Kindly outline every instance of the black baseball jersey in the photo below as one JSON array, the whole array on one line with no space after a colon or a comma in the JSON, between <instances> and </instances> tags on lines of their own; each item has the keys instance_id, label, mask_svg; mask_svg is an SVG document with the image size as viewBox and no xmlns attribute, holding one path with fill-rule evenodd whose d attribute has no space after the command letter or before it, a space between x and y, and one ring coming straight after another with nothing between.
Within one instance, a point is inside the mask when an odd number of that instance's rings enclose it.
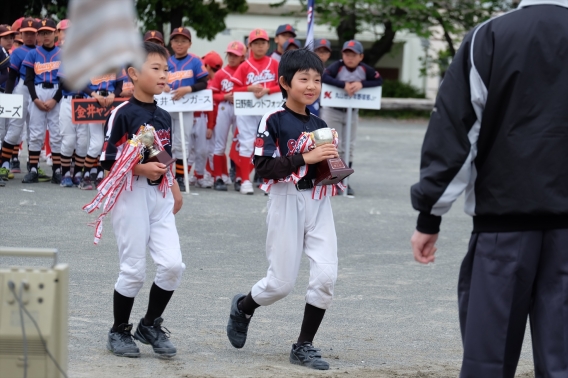
<instances>
[{"instance_id":1,"label":"black baseball jersey","mask_svg":"<svg viewBox=\"0 0 568 378\"><path fill-rule=\"evenodd\" d=\"M154 127L166 152L171 155L171 117L168 112L158 107L155 102L151 103L144 103L133 97L132 98L118 106L111 114L105 124L105 141L100 159L102 161L111 161L118 160L128 140L132 138L139 130L140 126L146 125L150 125Z\"/></svg>"},{"instance_id":2,"label":"black baseball jersey","mask_svg":"<svg viewBox=\"0 0 568 378\"><path fill-rule=\"evenodd\" d=\"M300 135L304 132L311 132L321 128L327 128L326 123L315 115L309 113L307 109L305 115L295 113L289 109L284 104L284 106L264 115L259 125L257 137L255 143L255 156L270 157L288 157L293 155ZM316 170L314 166L309 165L306 178L314 178Z\"/></svg>"}]
</instances>

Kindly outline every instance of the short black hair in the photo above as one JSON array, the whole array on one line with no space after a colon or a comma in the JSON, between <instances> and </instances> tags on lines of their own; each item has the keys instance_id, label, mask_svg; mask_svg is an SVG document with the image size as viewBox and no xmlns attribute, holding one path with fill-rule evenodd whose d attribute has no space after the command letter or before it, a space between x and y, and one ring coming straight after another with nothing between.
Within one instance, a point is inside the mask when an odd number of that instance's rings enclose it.
<instances>
[{"instance_id":1,"label":"short black hair","mask_svg":"<svg viewBox=\"0 0 568 378\"><path fill-rule=\"evenodd\" d=\"M278 78L283 77L286 84L290 86L294 75L298 72L304 72L312 69L316 71L321 75L323 75L324 69L323 61L313 52L305 48L300 48L302 49L289 50L284 53L281 58L278 69ZM284 98L287 98L287 92L282 86L279 81L280 88Z\"/></svg>"},{"instance_id":2,"label":"short black hair","mask_svg":"<svg viewBox=\"0 0 568 378\"><path fill-rule=\"evenodd\" d=\"M149 54L156 54L162 57L167 61L168 60L170 56L166 48L163 46L159 44L151 42L144 42L143 47L143 48L145 52L145 60Z\"/></svg>"}]
</instances>

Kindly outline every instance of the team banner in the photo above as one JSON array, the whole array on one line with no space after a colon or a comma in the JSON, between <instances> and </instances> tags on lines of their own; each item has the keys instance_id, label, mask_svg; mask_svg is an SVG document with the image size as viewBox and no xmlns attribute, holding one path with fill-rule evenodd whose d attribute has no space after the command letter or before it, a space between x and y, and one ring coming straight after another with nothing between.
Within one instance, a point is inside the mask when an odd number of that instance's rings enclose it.
<instances>
[{"instance_id":1,"label":"team banner","mask_svg":"<svg viewBox=\"0 0 568 378\"><path fill-rule=\"evenodd\" d=\"M314 16L315 0L308 0L307 7L307 34L305 43L305 47L313 51L314 35Z\"/></svg>"},{"instance_id":2,"label":"team banner","mask_svg":"<svg viewBox=\"0 0 568 378\"><path fill-rule=\"evenodd\" d=\"M364 109L381 109L382 87L363 88L352 96L349 96L346 91L341 88L326 84L322 84L321 106L328 107Z\"/></svg>"},{"instance_id":3,"label":"team banner","mask_svg":"<svg viewBox=\"0 0 568 378\"><path fill-rule=\"evenodd\" d=\"M186 94L185 96L177 100L173 100L171 93L167 93L165 92L160 95L155 96L155 99L159 107L171 113L176 112L213 111L213 95L211 90L207 89L193 93Z\"/></svg>"},{"instance_id":4,"label":"team banner","mask_svg":"<svg viewBox=\"0 0 568 378\"><path fill-rule=\"evenodd\" d=\"M122 103L128 100L128 98L115 98L112 104L108 107L104 107L99 104L97 100L93 98L87 99L72 99L72 121L74 124L95 123L104 123L113 110Z\"/></svg>"},{"instance_id":5,"label":"team banner","mask_svg":"<svg viewBox=\"0 0 568 378\"><path fill-rule=\"evenodd\" d=\"M234 92L234 109L235 115L243 116L246 115L263 115L276 109L282 106L285 102L281 93L277 93L263 96L259 99L255 97L254 93L250 92Z\"/></svg>"},{"instance_id":6,"label":"team banner","mask_svg":"<svg viewBox=\"0 0 568 378\"><path fill-rule=\"evenodd\" d=\"M23 95L13 94L6 94L0 93L0 118L22 118L23 100Z\"/></svg>"}]
</instances>

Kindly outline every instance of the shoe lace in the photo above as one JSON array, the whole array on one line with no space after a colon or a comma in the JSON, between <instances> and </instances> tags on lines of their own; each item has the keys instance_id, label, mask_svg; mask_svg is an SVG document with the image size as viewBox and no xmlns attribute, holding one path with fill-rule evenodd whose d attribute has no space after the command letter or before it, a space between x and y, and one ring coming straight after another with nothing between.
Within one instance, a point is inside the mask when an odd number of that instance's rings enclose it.
<instances>
[{"instance_id":1,"label":"shoe lace","mask_svg":"<svg viewBox=\"0 0 568 378\"><path fill-rule=\"evenodd\" d=\"M160 325L159 327L154 327L157 329L158 333L158 338L161 340L166 340L170 338L171 334L171 333L167 328Z\"/></svg>"},{"instance_id":2,"label":"shoe lace","mask_svg":"<svg viewBox=\"0 0 568 378\"><path fill-rule=\"evenodd\" d=\"M133 342L133 337L130 331L123 331L125 332L121 332L119 338L120 336L121 341L126 342Z\"/></svg>"},{"instance_id":3,"label":"shoe lace","mask_svg":"<svg viewBox=\"0 0 568 378\"><path fill-rule=\"evenodd\" d=\"M316 348L311 344L306 343L301 345L300 348L302 348L310 358L321 358L321 350L320 348Z\"/></svg>"}]
</instances>

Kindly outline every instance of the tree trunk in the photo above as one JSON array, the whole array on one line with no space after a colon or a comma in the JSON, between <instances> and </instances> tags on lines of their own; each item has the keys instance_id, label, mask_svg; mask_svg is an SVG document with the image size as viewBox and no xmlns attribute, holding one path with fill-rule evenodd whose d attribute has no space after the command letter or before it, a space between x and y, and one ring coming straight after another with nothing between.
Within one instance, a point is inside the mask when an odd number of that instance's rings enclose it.
<instances>
[{"instance_id":1,"label":"tree trunk","mask_svg":"<svg viewBox=\"0 0 568 378\"><path fill-rule=\"evenodd\" d=\"M341 21L336 30L337 35L340 46L342 46L344 42L354 39L357 32L357 21L356 16L354 11L341 7Z\"/></svg>"},{"instance_id":2,"label":"tree trunk","mask_svg":"<svg viewBox=\"0 0 568 378\"><path fill-rule=\"evenodd\" d=\"M181 6L177 6L179 7L172 8L170 12L170 34L173 30L173 29L184 25L182 24L183 20L183 9Z\"/></svg>"},{"instance_id":3,"label":"tree trunk","mask_svg":"<svg viewBox=\"0 0 568 378\"><path fill-rule=\"evenodd\" d=\"M394 44L394 40L396 35L396 31L393 28L392 22L386 21L384 24L384 32L381 38L373 43L370 49L366 50L365 53L364 62L374 67L380 60L384 55L390 52Z\"/></svg>"},{"instance_id":4,"label":"tree trunk","mask_svg":"<svg viewBox=\"0 0 568 378\"><path fill-rule=\"evenodd\" d=\"M453 43L453 39L447 30L445 23L441 16L436 19L442 27L444 31L444 37L448 45L448 50L450 53L452 58L455 57L456 51Z\"/></svg>"}]
</instances>

